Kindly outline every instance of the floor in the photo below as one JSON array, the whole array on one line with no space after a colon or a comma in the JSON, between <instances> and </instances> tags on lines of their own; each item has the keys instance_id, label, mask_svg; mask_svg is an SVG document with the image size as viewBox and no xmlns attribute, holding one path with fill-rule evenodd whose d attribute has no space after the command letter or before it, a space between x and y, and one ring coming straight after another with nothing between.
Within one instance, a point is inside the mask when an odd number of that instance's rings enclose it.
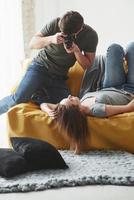
<instances>
[{"instance_id":1,"label":"floor","mask_svg":"<svg viewBox=\"0 0 134 200\"><path fill-rule=\"evenodd\" d=\"M67 199L74 200L90 200L88 199L95 200L134 200L134 187L120 186L114 186L110 185L102 186L98 185L92 186L93 185L89 186L73 187L72 187L56 189L52 189L44 191L35 192L23 193L14 193L0 194L0 200L48 200L69 200ZM6 124L6 116L2 115L4 116L0 116L0 148L8 146L7 145Z\"/></svg>"},{"instance_id":2,"label":"floor","mask_svg":"<svg viewBox=\"0 0 134 200\"><path fill-rule=\"evenodd\" d=\"M45 200L69 200L67 199L74 200L134 200L134 187L118 186L108 186L110 185L104 186L100 186L96 185L98 186L88 186L76 187L66 188L54 189L43 191L36 192L22 193L0 194L0 200Z\"/></svg>"}]
</instances>

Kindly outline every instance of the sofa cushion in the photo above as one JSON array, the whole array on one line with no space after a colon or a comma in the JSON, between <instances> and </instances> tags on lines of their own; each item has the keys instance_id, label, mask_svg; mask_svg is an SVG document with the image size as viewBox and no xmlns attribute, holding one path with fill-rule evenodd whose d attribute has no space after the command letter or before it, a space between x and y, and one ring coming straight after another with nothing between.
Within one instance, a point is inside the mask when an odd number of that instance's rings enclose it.
<instances>
[{"instance_id":1,"label":"sofa cushion","mask_svg":"<svg viewBox=\"0 0 134 200\"><path fill-rule=\"evenodd\" d=\"M0 175L4 177L8 177L7 178L15 176L22 173L26 171L27 169L26 161L25 160L21 154L16 152L11 149L1 148L0 151Z\"/></svg>"},{"instance_id":2,"label":"sofa cushion","mask_svg":"<svg viewBox=\"0 0 134 200\"><path fill-rule=\"evenodd\" d=\"M68 168L68 167L60 154L56 149L56 148L47 142L36 139L31 138L27 137L12 137L11 140L12 145L14 150L19 153L22 154L25 159L27 163L28 167L29 170L48 169L64 169Z\"/></svg>"},{"instance_id":3,"label":"sofa cushion","mask_svg":"<svg viewBox=\"0 0 134 200\"><path fill-rule=\"evenodd\" d=\"M61 134L58 130L57 126L49 116L45 113L41 111L39 107L33 104L20 104L12 108L8 113L8 123L9 137L31 137L47 141L53 145L58 149L69 149L69 144L67 140L63 137L64 133ZM87 120L89 128L88 136L87 141L87 145L83 147L87 150L96 149L116 149L125 150L134 153L134 112L126 113L107 118L88 117Z\"/></svg>"},{"instance_id":4,"label":"sofa cushion","mask_svg":"<svg viewBox=\"0 0 134 200\"><path fill-rule=\"evenodd\" d=\"M84 71L82 67L76 62L74 66L70 68L68 75L69 79L68 77L67 84L70 89L71 93L73 96L77 96L79 93L80 88L82 80L83 74L84 76Z\"/></svg>"}]
</instances>

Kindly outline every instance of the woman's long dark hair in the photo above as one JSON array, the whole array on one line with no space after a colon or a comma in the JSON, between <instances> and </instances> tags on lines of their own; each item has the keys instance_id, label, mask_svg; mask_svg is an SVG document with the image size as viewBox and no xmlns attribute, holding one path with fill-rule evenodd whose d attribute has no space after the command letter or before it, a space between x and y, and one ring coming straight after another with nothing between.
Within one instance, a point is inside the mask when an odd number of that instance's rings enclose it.
<instances>
[{"instance_id":1,"label":"woman's long dark hair","mask_svg":"<svg viewBox=\"0 0 134 200\"><path fill-rule=\"evenodd\" d=\"M63 131L65 135L69 140L71 144L78 145L79 147L85 143L86 141L88 131L87 118L85 114L81 112L79 107L74 105L67 106L59 104L58 104L56 108L55 109L56 117L55 119L57 123L58 121L60 132L62 132Z\"/></svg>"}]
</instances>

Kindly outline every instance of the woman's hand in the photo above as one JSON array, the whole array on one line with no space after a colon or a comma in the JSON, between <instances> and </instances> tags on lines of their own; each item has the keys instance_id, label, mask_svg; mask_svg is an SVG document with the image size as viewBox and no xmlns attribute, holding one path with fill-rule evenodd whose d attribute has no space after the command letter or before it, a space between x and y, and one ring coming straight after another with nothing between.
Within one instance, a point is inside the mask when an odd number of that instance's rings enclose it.
<instances>
[{"instance_id":1,"label":"woman's hand","mask_svg":"<svg viewBox=\"0 0 134 200\"><path fill-rule=\"evenodd\" d=\"M42 103L40 106L41 110L47 113L49 116L50 117L53 119L55 119L57 115L57 112L54 111L56 105L52 104Z\"/></svg>"}]
</instances>

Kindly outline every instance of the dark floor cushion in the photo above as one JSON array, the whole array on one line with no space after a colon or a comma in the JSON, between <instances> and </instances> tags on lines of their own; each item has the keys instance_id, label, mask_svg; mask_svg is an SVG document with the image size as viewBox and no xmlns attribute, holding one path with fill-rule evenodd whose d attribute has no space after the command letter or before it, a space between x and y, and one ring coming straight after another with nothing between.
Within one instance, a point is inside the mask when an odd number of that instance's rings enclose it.
<instances>
[{"instance_id":1,"label":"dark floor cushion","mask_svg":"<svg viewBox=\"0 0 134 200\"><path fill-rule=\"evenodd\" d=\"M23 156L11 149L1 148L0 149L0 176L7 177L7 178L15 176L24 172L27 170L25 158L24 160Z\"/></svg>"},{"instance_id":2,"label":"dark floor cushion","mask_svg":"<svg viewBox=\"0 0 134 200\"><path fill-rule=\"evenodd\" d=\"M31 138L25 137L12 137L11 140L12 145L14 150L17 152L21 153L24 157L27 163L29 170L44 169L64 169L68 168L64 160L56 148L47 142Z\"/></svg>"}]
</instances>

